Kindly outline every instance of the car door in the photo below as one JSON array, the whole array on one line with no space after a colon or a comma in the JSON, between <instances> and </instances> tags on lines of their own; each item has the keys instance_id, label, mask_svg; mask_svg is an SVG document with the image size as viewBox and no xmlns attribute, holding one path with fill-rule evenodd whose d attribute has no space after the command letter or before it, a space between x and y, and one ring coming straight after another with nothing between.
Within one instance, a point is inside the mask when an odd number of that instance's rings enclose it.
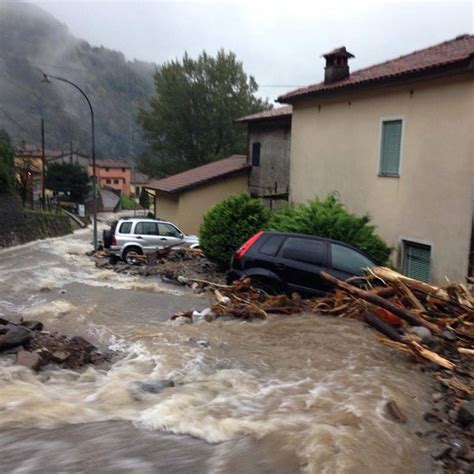
<instances>
[{"instance_id":1,"label":"car door","mask_svg":"<svg viewBox=\"0 0 474 474\"><path fill-rule=\"evenodd\" d=\"M183 235L175 226L169 223L163 222L158 222L158 229L160 237L160 241L162 246L178 246L184 242Z\"/></svg>"},{"instance_id":2,"label":"car door","mask_svg":"<svg viewBox=\"0 0 474 474\"><path fill-rule=\"evenodd\" d=\"M364 276L364 269L373 267L375 263L362 253L357 250L341 244L331 242L329 256L330 258L329 273L338 278L344 280L356 276Z\"/></svg>"},{"instance_id":3,"label":"car door","mask_svg":"<svg viewBox=\"0 0 474 474\"><path fill-rule=\"evenodd\" d=\"M134 237L139 244L146 250L153 250L163 245L158 232L158 223L151 221L141 221L136 223L134 231Z\"/></svg>"},{"instance_id":4,"label":"car door","mask_svg":"<svg viewBox=\"0 0 474 474\"><path fill-rule=\"evenodd\" d=\"M320 271L327 270L328 262L328 245L327 241L318 239L296 236L287 238L281 247L275 262L279 273L287 284L290 289L297 291L314 294L319 294L327 288L327 286L320 277Z\"/></svg>"}]
</instances>

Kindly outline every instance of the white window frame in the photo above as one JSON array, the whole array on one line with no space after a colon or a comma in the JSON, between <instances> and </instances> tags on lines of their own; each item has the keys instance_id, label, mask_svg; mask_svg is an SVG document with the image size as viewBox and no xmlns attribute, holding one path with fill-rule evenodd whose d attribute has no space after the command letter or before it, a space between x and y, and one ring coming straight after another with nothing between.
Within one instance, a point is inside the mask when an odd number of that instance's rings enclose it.
<instances>
[{"instance_id":1,"label":"white window frame","mask_svg":"<svg viewBox=\"0 0 474 474\"><path fill-rule=\"evenodd\" d=\"M389 178L394 178L399 179L402 173L403 154L404 148L405 124L405 115L395 115L393 116L387 116L381 117L379 127L379 140L378 163L378 177ZM384 122L401 120L402 124L401 125L400 153L399 162L399 166L398 175L387 175L382 173L382 150L383 128Z\"/></svg>"},{"instance_id":2,"label":"white window frame","mask_svg":"<svg viewBox=\"0 0 474 474\"><path fill-rule=\"evenodd\" d=\"M403 274L405 263L406 253L405 246L405 242L410 243L423 245L430 247L430 268L429 281L432 281L433 266L434 258L434 249L435 247L433 242L431 241L403 236L403 235L399 237L399 246L400 250L399 255L399 271Z\"/></svg>"}]
</instances>

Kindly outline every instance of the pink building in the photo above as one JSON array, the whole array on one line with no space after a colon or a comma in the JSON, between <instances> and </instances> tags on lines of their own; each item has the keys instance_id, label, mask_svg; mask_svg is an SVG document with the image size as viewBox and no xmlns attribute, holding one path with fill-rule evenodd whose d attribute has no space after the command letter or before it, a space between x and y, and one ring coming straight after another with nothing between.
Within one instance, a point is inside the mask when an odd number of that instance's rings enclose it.
<instances>
[{"instance_id":1,"label":"pink building","mask_svg":"<svg viewBox=\"0 0 474 474\"><path fill-rule=\"evenodd\" d=\"M110 189L119 190L124 195L129 196L130 192L131 170L128 162L124 160L115 160L110 159L106 160L96 160L96 169L97 183L101 189ZM89 176L92 176L92 162L89 162Z\"/></svg>"}]
</instances>

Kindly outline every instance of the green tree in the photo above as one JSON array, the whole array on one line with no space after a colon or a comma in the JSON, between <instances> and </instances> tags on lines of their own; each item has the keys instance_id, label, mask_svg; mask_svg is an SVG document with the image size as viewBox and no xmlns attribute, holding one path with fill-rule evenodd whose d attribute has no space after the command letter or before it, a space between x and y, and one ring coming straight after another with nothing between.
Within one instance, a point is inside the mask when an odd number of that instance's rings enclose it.
<instances>
[{"instance_id":1,"label":"green tree","mask_svg":"<svg viewBox=\"0 0 474 474\"><path fill-rule=\"evenodd\" d=\"M290 232L313 235L337 240L347 243L365 251L375 262L381 265L387 264L392 249L375 233L375 226L370 223L369 215L360 216L350 213L335 195L329 195L323 200L316 199L294 207L286 206L273 214L267 226L269 230L284 232Z\"/></svg>"},{"instance_id":2,"label":"green tree","mask_svg":"<svg viewBox=\"0 0 474 474\"><path fill-rule=\"evenodd\" d=\"M46 174L45 184L46 188L59 193L63 193L71 197L72 200L76 202L83 202L89 190L89 177L85 170L79 165L75 163L53 163L48 166Z\"/></svg>"},{"instance_id":3,"label":"green tree","mask_svg":"<svg viewBox=\"0 0 474 474\"><path fill-rule=\"evenodd\" d=\"M15 173L14 150L8 134L5 130L1 129L0 132L0 194L10 194L14 192L15 177Z\"/></svg>"},{"instance_id":4,"label":"green tree","mask_svg":"<svg viewBox=\"0 0 474 474\"><path fill-rule=\"evenodd\" d=\"M149 209L150 204L149 197L149 196L145 188L142 188L139 198L139 202L140 206L144 209Z\"/></svg>"},{"instance_id":5,"label":"green tree","mask_svg":"<svg viewBox=\"0 0 474 474\"><path fill-rule=\"evenodd\" d=\"M146 153L137 159L137 164L141 172L157 177L182 171L237 153L246 153L246 130L242 127L234 125L233 121L244 115L271 108L268 102L254 96L258 88L255 79L244 72L242 62L238 61L234 53L220 50L215 58L204 52L195 60L186 53L181 61L176 60L165 64L155 73L154 80L156 89L147 109L141 108L138 115L138 121L143 127L148 145Z\"/></svg>"},{"instance_id":6,"label":"green tree","mask_svg":"<svg viewBox=\"0 0 474 474\"><path fill-rule=\"evenodd\" d=\"M248 194L242 193L228 198L217 204L205 214L200 231L200 245L208 258L214 261L224 268L228 267L231 257L240 246L253 235L264 228L270 216L270 211L263 204L261 200L251 198Z\"/></svg>"}]
</instances>

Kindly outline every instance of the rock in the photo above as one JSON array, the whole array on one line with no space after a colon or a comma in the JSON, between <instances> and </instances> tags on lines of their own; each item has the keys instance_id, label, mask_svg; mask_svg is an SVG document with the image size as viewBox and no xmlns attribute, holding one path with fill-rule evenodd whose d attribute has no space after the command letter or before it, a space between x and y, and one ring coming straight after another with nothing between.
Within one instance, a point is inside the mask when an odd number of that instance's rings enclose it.
<instances>
[{"instance_id":1,"label":"rock","mask_svg":"<svg viewBox=\"0 0 474 474\"><path fill-rule=\"evenodd\" d=\"M441 392L434 392L432 395L432 401L436 403L442 400L444 396Z\"/></svg>"},{"instance_id":2,"label":"rock","mask_svg":"<svg viewBox=\"0 0 474 474\"><path fill-rule=\"evenodd\" d=\"M148 393L155 394L159 393L166 388L173 387L175 386L174 381L167 379L162 380L152 381L138 381L134 382L130 385L129 390L132 396L137 400L142 400L144 394Z\"/></svg>"},{"instance_id":3,"label":"rock","mask_svg":"<svg viewBox=\"0 0 474 474\"><path fill-rule=\"evenodd\" d=\"M197 311L193 311L192 316L192 322L195 323L203 320L204 318L201 313Z\"/></svg>"},{"instance_id":4,"label":"rock","mask_svg":"<svg viewBox=\"0 0 474 474\"><path fill-rule=\"evenodd\" d=\"M200 339L195 337L191 337L189 340L189 342L195 343L200 346L204 348L208 348L210 345L209 341L205 339Z\"/></svg>"},{"instance_id":5,"label":"rock","mask_svg":"<svg viewBox=\"0 0 474 474\"><path fill-rule=\"evenodd\" d=\"M51 290L51 288L47 287L41 287L39 291L43 293L48 292L52 291Z\"/></svg>"},{"instance_id":6,"label":"rock","mask_svg":"<svg viewBox=\"0 0 474 474\"><path fill-rule=\"evenodd\" d=\"M37 352L29 352L23 349L22 349L17 353L15 362L17 365L21 365L35 371L39 370L43 363L43 362L40 356Z\"/></svg>"},{"instance_id":7,"label":"rock","mask_svg":"<svg viewBox=\"0 0 474 474\"><path fill-rule=\"evenodd\" d=\"M181 325L190 324L193 322L191 318L181 316L176 318L173 321L174 324L179 326Z\"/></svg>"},{"instance_id":8,"label":"rock","mask_svg":"<svg viewBox=\"0 0 474 474\"><path fill-rule=\"evenodd\" d=\"M423 416L424 420L431 423L440 422L444 421L443 420L439 415L433 412L425 412Z\"/></svg>"},{"instance_id":9,"label":"rock","mask_svg":"<svg viewBox=\"0 0 474 474\"><path fill-rule=\"evenodd\" d=\"M60 292L60 294L66 294L67 292L67 290L65 289L61 289Z\"/></svg>"},{"instance_id":10,"label":"rock","mask_svg":"<svg viewBox=\"0 0 474 474\"><path fill-rule=\"evenodd\" d=\"M6 326L7 330L6 334L0 335L0 350L12 348L24 344L30 340L32 336L32 332L28 329L22 326L18 326L10 324Z\"/></svg>"},{"instance_id":11,"label":"rock","mask_svg":"<svg viewBox=\"0 0 474 474\"><path fill-rule=\"evenodd\" d=\"M58 363L62 363L66 361L70 356L71 354L65 351L54 351L50 356L51 360L54 362Z\"/></svg>"},{"instance_id":12,"label":"rock","mask_svg":"<svg viewBox=\"0 0 474 474\"><path fill-rule=\"evenodd\" d=\"M7 320L0 317L0 325L6 325L11 324L10 321Z\"/></svg>"},{"instance_id":13,"label":"rock","mask_svg":"<svg viewBox=\"0 0 474 474\"><path fill-rule=\"evenodd\" d=\"M33 320L29 320L27 321L23 321L19 324L22 326L32 331L42 331L44 326L42 322Z\"/></svg>"},{"instance_id":14,"label":"rock","mask_svg":"<svg viewBox=\"0 0 474 474\"><path fill-rule=\"evenodd\" d=\"M436 460L438 460L448 455L451 449L451 447L447 445L443 444L438 446L434 448L430 451L431 456Z\"/></svg>"},{"instance_id":15,"label":"rock","mask_svg":"<svg viewBox=\"0 0 474 474\"><path fill-rule=\"evenodd\" d=\"M189 280L185 277L181 275L180 274L177 278L177 281L182 284L185 285L187 284Z\"/></svg>"},{"instance_id":16,"label":"rock","mask_svg":"<svg viewBox=\"0 0 474 474\"><path fill-rule=\"evenodd\" d=\"M89 353L96 350L97 348L87 340L80 336L76 336L70 339L70 341L71 345L75 345L80 350L84 352Z\"/></svg>"},{"instance_id":17,"label":"rock","mask_svg":"<svg viewBox=\"0 0 474 474\"><path fill-rule=\"evenodd\" d=\"M472 470L471 465L469 462L459 459L457 459L456 462L456 466L460 471L472 473Z\"/></svg>"},{"instance_id":18,"label":"rock","mask_svg":"<svg viewBox=\"0 0 474 474\"><path fill-rule=\"evenodd\" d=\"M452 332L448 330L445 330L441 332L444 339L451 342L455 342L457 339L456 335Z\"/></svg>"},{"instance_id":19,"label":"rock","mask_svg":"<svg viewBox=\"0 0 474 474\"><path fill-rule=\"evenodd\" d=\"M420 337L421 341L426 343L432 340L432 334L430 330L422 326L416 326L414 327L410 327L407 331L408 333L418 335L416 336Z\"/></svg>"},{"instance_id":20,"label":"rock","mask_svg":"<svg viewBox=\"0 0 474 474\"><path fill-rule=\"evenodd\" d=\"M473 423L474 419L474 400L463 403L460 407L457 413L457 421L463 426L468 426Z\"/></svg>"},{"instance_id":21,"label":"rock","mask_svg":"<svg viewBox=\"0 0 474 474\"><path fill-rule=\"evenodd\" d=\"M386 404L386 409L389 415L396 421L400 423L406 423L407 421L407 417L394 400L389 400Z\"/></svg>"}]
</instances>

